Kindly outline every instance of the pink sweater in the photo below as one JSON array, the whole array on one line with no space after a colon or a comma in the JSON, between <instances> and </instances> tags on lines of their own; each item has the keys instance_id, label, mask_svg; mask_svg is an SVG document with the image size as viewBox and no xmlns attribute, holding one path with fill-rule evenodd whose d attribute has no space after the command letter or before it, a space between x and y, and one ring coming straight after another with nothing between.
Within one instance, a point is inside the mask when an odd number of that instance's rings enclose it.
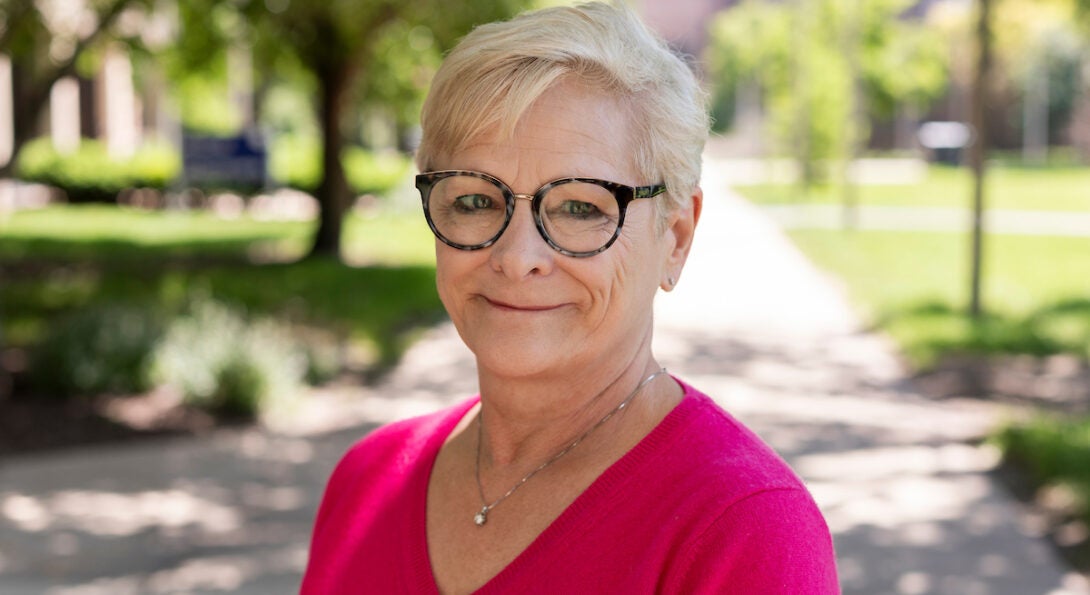
<instances>
[{"instance_id":1,"label":"pink sweater","mask_svg":"<svg viewBox=\"0 0 1090 595\"><path fill-rule=\"evenodd\" d=\"M507 567L477 593L656 593L839 594L831 538L823 518L801 481L771 449L703 394L684 384L685 398L647 437L609 468ZM439 448L460 419L476 403L475 399L438 413L389 425L369 435L349 451L332 474L315 524L309 562L301 592L305 595L345 593L437 593L428 557L425 528L426 486Z\"/></svg>"}]
</instances>

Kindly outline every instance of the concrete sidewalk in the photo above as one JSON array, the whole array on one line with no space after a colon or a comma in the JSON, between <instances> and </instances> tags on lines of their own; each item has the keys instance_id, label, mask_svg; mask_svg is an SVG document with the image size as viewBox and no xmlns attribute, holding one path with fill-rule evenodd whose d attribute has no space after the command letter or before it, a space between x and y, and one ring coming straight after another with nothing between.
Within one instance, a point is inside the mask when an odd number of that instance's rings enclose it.
<instances>
[{"instance_id":1,"label":"concrete sidewalk","mask_svg":"<svg viewBox=\"0 0 1090 595\"><path fill-rule=\"evenodd\" d=\"M668 366L711 394L777 448L807 481L828 519L836 541L843 591L855 594L1090 594L1086 581L1067 570L1051 548L1035 534L1032 520L992 475L998 456L988 448L972 446L1009 413L980 401L928 400L913 392L891 345L882 338L862 331L835 282L818 272L762 213L726 190L713 162L705 165L706 210L690 264L677 291L658 300L657 352Z\"/></svg>"},{"instance_id":2,"label":"concrete sidewalk","mask_svg":"<svg viewBox=\"0 0 1090 595\"><path fill-rule=\"evenodd\" d=\"M835 286L812 267L762 214L730 194L713 161L707 167L705 212L692 260L675 292L659 297L656 350L667 367L715 397L780 450L808 482L835 533L845 594L1084 594L1090 591L1023 522L1025 515L989 473L997 459L990 450L972 445L1004 412L975 402L931 402L913 394L888 343L862 332ZM379 423L444 406L475 391L472 360L448 324L429 333L379 387L329 389L315 396L310 406L291 415L292 434L256 431L225 431L208 439L159 441L9 459L0 464L0 590L1 594L250 593L295 593L305 561L310 524L329 470L346 447Z\"/></svg>"}]
</instances>

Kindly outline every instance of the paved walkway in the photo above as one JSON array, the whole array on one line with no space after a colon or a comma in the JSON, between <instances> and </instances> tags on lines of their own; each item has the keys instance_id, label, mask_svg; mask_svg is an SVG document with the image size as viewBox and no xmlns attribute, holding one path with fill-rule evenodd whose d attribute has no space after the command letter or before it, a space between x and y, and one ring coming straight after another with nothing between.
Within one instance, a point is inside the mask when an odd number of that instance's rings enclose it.
<instances>
[{"instance_id":1,"label":"paved walkway","mask_svg":"<svg viewBox=\"0 0 1090 595\"><path fill-rule=\"evenodd\" d=\"M1066 570L1046 544L1034 536L1032 522L991 476L996 454L973 445L1003 413L975 402L930 402L912 393L890 348L881 338L862 333L835 286L813 269L764 216L730 194L712 163L705 184L708 200L694 255L677 291L659 299L656 349L667 366L717 398L779 449L808 482L834 530L846 594L1087 594L1086 584ZM377 388L329 388L283 425L292 432L223 432L203 440L170 440L10 459L0 465L0 594L234 593L294 593L305 561L309 527L326 476L343 449L379 423L443 406L474 390L470 357L448 325L437 328L407 354L400 367Z\"/></svg>"},{"instance_id":2,"label":"paved walkway","mask_svg":"<svg viewBox=\"0 0 1090 595\"><path fill-rule=\"evenodd\" d=\"M760 211L728 193L724 194L712 163L704 182L710 197L691 264L676 292L659 300L659 351L671 367L713 395L783 453L809 484L834 531L845 594L1035 594L1090 593L1084 580L1066 571L1052 550L1034 535L1032 522L990 473L997 461L994 451L973 445L1006 413L976 401L931 401L914 394L890 345L882 338L862 332L836 285L813 268Z\"/></svg>"}]
</instances>

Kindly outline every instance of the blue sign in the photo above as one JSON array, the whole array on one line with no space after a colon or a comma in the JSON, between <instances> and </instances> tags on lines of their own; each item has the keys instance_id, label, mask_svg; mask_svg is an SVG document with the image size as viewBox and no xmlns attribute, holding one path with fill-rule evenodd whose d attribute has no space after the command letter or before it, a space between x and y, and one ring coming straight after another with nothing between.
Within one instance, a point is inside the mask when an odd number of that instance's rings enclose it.
<instances>
[{"instance_id":1,"label":"blue sign","mask_svg":"<svg viewBox=\"0 0 1090 595\"><path fill-rule=\"evenodd\" d=\"M189 135L184 135L182 145L185 185L203 187L246 188L260 188L266 185L267 153L260 135L244 133L233 137L220 137Z\"/></svg>"}]
</instances>

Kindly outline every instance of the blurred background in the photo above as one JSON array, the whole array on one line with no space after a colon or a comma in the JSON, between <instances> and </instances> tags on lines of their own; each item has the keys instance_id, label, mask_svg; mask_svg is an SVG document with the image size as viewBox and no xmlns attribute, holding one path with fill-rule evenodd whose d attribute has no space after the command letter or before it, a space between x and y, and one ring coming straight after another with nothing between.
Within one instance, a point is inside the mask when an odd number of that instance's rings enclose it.
<instances>
[{"instance_id":1,"label":"blurred background","mask_svg":"<svg viewBox=\"0 0 1090 595\"><path fill-rule=\"evenodd\" d=\"M102 496L48 503L2 473L12 465L66 473L50 455L137 444L154 437L199 439L258 428L281 437L339 427L331 401L386 379L410 347L446 318L434 290L434 250L411 179L420 105L442 56L472 26L557 2L542 0L326 0L0 0L0 571L26 569L17 535L52 515L112 506L139 510L141 504ZM783 230L807 257L841 284L866 328L891 338L909 380L931 399L966 397L1016 405L1022 414L985 437L1012 467L1014 492L1047 518L1045 531L1074 568L1090 568L1090 0L640 0L633 3L645 20L689 60L707 86L714 123L706 166ZM298 441L263 438L245 448L299 462L323 457ZM188 485L150 496L183 510L201 489L199 472ZM71 557L75 542L63 536L41 546L45 558ZM269 488L252 499L290 508L299 495ZM132 527L134 535L164 521L157 517ZM66 576L64 561L42 572ZM313 472L319 487L328 465ZM297 556L283 567L298 572Z\"/></svg>"}]
</instances>

